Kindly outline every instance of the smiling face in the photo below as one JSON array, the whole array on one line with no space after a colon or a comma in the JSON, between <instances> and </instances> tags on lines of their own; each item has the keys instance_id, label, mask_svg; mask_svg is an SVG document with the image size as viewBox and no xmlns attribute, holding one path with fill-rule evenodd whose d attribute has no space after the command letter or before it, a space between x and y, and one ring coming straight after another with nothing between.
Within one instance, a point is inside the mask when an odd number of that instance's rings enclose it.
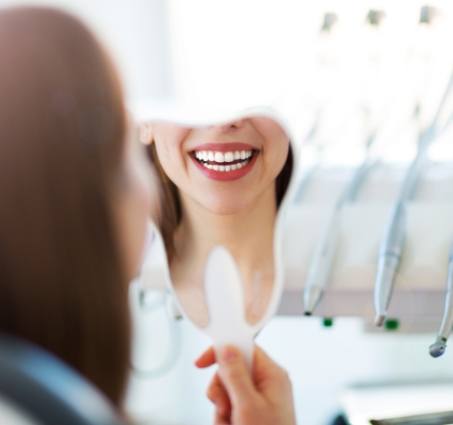
<instances>
[{"instance_id":1,"label":"smiling face","mask_svg":"<svg viewBox=\"0 0 453 425\"><path fill-rule=\"evenodd\" d=\"M268 117L251 117L220 125L194 128L182 127L174 124L160 123L153 125L153 135L159 160L166 174L180 190L182 197L187 197L215 214L235 214L254 204L262 196L270 190L275 191L275 181L287 160L289 148L289 138L281 126Z\"/></svg>"}]
</instances>

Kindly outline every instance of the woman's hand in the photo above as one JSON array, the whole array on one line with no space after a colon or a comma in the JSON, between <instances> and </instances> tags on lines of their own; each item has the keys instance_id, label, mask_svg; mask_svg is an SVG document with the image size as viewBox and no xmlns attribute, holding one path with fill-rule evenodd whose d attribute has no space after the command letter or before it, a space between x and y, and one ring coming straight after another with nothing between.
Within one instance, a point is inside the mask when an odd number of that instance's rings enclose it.
<instances>
[{"instance_id":1,"label":"woman's hand","mask_svg":"<svg viewBox=\"0 0 453 425\"><path fill-rule=\"evenodd\" d=\"M271 359L267 355L261 348L255 347L252 371L248 370L245 360L239 350L230 346L222 349L218 358L212 348L205 352L195 363L198 368L206 368L218 362L219 368L208 387L207 396L215 404L215 425L296 425L291 383L286 372Z\"/></svg>"}]
</instances>

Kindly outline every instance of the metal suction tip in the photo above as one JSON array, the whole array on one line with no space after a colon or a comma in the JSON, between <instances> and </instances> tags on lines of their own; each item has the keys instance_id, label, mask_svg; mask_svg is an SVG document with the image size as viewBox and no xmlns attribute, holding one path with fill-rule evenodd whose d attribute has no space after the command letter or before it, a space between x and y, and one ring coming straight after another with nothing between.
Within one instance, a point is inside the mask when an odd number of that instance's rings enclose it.
<instances>
[{"instance_id":1,"label":"metal suction tip","mask_svg":"<svg viewBox=\"0 0 453 425\"><path fill-rule=\"evenodd\" d=\"M312 312L310 311L306 311L305 310L304 315L308 317L312 315Z\"/></svg>"},{"instance_id":2,"label":"metal suction tip","mask_svg":"<svg viewBox=\"0 0 453 425\"><path fill-rule=\"evenodd\" d=\"M381 315L383 314L379 315L376 315L375 320L375 325L378 327L382 327L385 321L385 315Z\"/></svg>"},{"instance_id":3,"label":"metal suction tip","mask_svg":"<svg viewBox=\"0 0 453 425\"><path fill-rule=\"evenodd\" d=\"M446 347L446 340L443 338L438 338L435 343L430 346L429 349L430 355L434 358L440 357L441 356L445 353Z\"/></svg>"}]
</instances>

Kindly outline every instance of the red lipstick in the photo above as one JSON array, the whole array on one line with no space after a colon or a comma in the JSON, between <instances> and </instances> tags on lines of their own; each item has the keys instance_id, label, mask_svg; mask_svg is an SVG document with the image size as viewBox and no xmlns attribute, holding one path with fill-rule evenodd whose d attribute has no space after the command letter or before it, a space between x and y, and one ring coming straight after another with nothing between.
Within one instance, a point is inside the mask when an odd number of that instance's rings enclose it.
<instances>
[{"instance_id":1,"label":"red lipstick","mask_svg":"<svg viewBox=\"0 0 453 425\"><path fill-rule=\"evenodd\" d=\"M223 181L231 181L239 179L248 174L252 170L260 151L248 144L242 143L232 142L230 143L208 143L199 145L190 152L191 159L197 168L207 177L214 180ZM209 157L205 156L209 153Z\"/></svg>"}]
</instances>

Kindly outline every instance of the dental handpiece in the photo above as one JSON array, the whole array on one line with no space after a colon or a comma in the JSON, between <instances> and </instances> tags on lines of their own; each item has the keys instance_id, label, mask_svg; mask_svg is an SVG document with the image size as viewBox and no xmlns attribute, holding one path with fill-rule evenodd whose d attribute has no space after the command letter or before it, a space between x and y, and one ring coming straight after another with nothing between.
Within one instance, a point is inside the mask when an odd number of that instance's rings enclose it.
<instances>
[{"instance_id":1,"label":"dental handpiece","mask_svg":"<svg viewBox=\"0 0 453 425\"><path fill-rule=\"evenodd\" d=\"M335 207L318 245L311 263L307 279L305 284L304 297L304 311L307 316L311 315L319 303L323 294L329 278L332 264L338 241L340 211L338 203Z\"/></svg>"},{"instance_id":2,"label":"dental handpiece","mask_svg":"<svg viewBox=\"0 0 453 425\"><path fill-rule=\"evenodd\" d=\"M417 155L407 172L397 201L393 208L389 222L380 249L374 296L375 312L375 322L377 326L382 326L385 320L390 302L393 293L394 283L400 262L405 241L406 223L406 203L413 198L417 183L418 183L420 171L425 162L428 149L432 142L435 138L439 123L439 119L453 87L453 73L452 71L447 85L430 126L423 132L419 135L418 150Z\"/></svg>"},{"instance_id":3,"label":"dental handpiece","mask_svg":"<svg viewBox=\"0 0 453 425\"><path fill-rule=\"evenodd\" d=\"M351 180L335 205L326 227L318 245L311 263L307 279L305 284L304 297L304 309L305 315L311 315L321 300L329 280L334 258L338 244L341 214L341 209L346 202L353 202L356 198L358 192L374 162L365 161L355 172Z\"/></svg>"},{"instance_id":4,"label":"dental handpiece","mask_svg":"<svg viewBox=\"0 0 453 425\"><path fill-rule=\"evenodd\" d=\"M355 202L359 192L365 181L370 170L378 163L378 159L367 159L355 170L351 180L345 189L340 199L341 207L346 203L350 203Z\"/></svg>"},{"instance_id":5,"label":"dental handpiece","mask_svg":"<svg viewBox=\"0 0 453 425\"><path fill-rule=\"evenodd\" d=\"M317 158L315 162L306 170L300 180L294 200L297 205L301 202L311 182L313 177L316 173L320 167L324 147L322 145L317 147ZM306 145L315 143L315 139L318 131L320 117L319 119L319 114L315 121L306 138Z\"/></svg>"},{"instance_id":6,"label":"dental handpiece","mask_svg":"<svg viewBox=\"0 0 453 425\"><path fill-rule=\"evenodd\" d=\"M374 299L375 309L375 322L376 326L382 326L385 320L393 292L395 280L405 243L406 223L406 203L412 199L415 193L421 170L425 162L427 148L428 144L424 143L426 139L426 135L421 135L418 152L411 165L408 169L401 187L399 195L390 215L386 230L380 248L378 263L378 268L375 283Z\"/></svg>"},{"instance_id":7,"label":"dental handpiece","mask_svg":"<svg viewBox=\"0 0 453 425\"><path fill-rule=\"evenodd\" d=\"M443 317L436 341L429 347L429 351L432 357L438 357L444 354L447 345L447 341L451 333L453 326L453 243L450 248L448 264L447 284Z\"/></svg>"},{"instance_id":8,"label":"dental handpiece","mask_svg":"<svg viewBox=\"0 0 453 425\"><path fill-rule=\"evenodd\" d=\"M375 322L377 326L382 326L385 320L393 291L394 282L401 258L405 240L406 224L406 208L404 200L400 199L393 208L389 222L382 242L380 248L377 274L376 279L374 299L376 316L375 317Z\"/></svg>"}]
</instances>

